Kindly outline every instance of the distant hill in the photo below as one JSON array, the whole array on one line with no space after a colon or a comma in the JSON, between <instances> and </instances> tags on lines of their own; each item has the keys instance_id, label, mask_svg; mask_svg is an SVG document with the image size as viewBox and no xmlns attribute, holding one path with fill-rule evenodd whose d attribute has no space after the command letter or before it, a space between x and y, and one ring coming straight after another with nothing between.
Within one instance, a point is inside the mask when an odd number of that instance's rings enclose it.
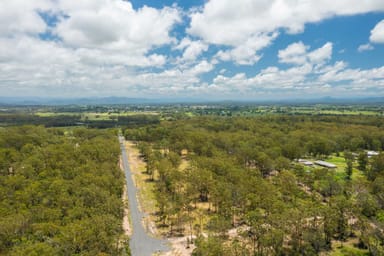
<instances>
[{"instance_id":1,"label":"distant hill","mask_svg":"<svg viewBox=\"0 0 384 256\"><path fill-rule=\"evenodd\" d=\"M348 98L341 98L327 97L307 99L303 98L293 99L284 99L276 100L266 99L228 100L212 100L192 98L173 98L157 99L139 98L117 97L89 98L50 98L28 97L0 97L0 105L77 105L100 105L149 104L192 104L196 103L227 104L279 104L287 105L298 104L380 104L384 103L384 97Z\"/></svg>"},{"instance_id":2,"label":"distant hill","mask_svg":"<svg viewBox=\"0 0 384 256\"><path fill-rule=\"evenodd\" d=\"M97 98L26 98L0 97L0 104L7 105L95 105L130 104L141 104L150 103L151 100L140 98L111 97Z\"/></svg>"}]
</instances>

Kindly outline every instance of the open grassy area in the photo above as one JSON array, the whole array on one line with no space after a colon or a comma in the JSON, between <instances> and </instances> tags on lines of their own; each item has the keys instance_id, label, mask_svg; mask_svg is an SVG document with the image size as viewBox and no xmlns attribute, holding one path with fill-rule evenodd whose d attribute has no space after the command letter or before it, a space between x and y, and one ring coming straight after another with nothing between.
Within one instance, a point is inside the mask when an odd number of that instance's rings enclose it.
<instances>
[{"instance_id":1,"label":"open grassy area","mask_svg":"<svg viewBox=\"0 0 384 256\"><path fill-rule=\"evenodd\" d=\"M342 152L341 154L340 152L339 156L333 155L329 158L325 160L328 162L334 164L337 166L336 173L340 176L345 176L346 162ZM356 160L353 164L352 180L353 179L358 179L364 176L364 174L356 168L357 165Z\"/></svg>"},{"instance_id":2,"label":"open grassy area","mask_svg":"<svg viewBox=\"0 0 384 256\"><path fill-rule=\"evenodd\" d=\"M126 142L127 155L128 155L130 167L132 172L135 184L138 189L139 193L139 201L143 211L147 213L154 214L156 211L156 206L155 201L156 203L154 192L154 187L155 183L148 181L148 175L145 174L146 166L145 162L140 158L140 154L138 148L134 146L133 142Z\"/></svg>"},{"instance_id":3,"label":"open grassy area","mask_svg":"<svg viewBox=\"0 0 384 256\"><path fill-rule=\"evenodd\" d=\"M351 239L347 241L342 243L340 242L335 242L333 248L333 250L327 255L334 256L366 256L370 255L368 250L356 248L355 245L358 241L356 238L355 239Z\"/></svg>"}]
</instances>

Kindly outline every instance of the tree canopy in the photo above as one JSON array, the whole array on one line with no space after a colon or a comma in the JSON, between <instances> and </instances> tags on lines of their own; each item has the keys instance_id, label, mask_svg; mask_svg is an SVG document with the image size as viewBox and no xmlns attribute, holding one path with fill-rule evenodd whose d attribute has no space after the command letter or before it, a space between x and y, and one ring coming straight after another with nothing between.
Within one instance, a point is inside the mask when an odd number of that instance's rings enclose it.
<instances>
[{"instance_id":1,"label":"tree canopy","mask_svg":"<svg viewBox=\"0 0 384 256\"><path fill-rule=\"evenodd\" d=\"M120 150L115 131L111 130L94 130L83 128L73 128L69 129L57 128L48 129L41 126L21 126L0 128L0 255L118 255L121 251L123 246L119 245L122 235L123 204L121 198L123 191L123 175L118 165Z\"/></svg>"}]
</instances>

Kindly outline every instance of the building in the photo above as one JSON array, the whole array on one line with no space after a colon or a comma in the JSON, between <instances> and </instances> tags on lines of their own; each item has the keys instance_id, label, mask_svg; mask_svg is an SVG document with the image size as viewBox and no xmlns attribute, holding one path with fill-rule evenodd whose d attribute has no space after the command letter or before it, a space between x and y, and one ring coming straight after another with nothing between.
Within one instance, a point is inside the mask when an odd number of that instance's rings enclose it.
<instances>
[{"instance_id":1,"label":"building","mask_svg":"<svg viewBox=\"0 0 384 256\"><path fill-rule=\"evenodd\" d=\"M308 160L302 159L298 159L298 162L306 166L313 166L314 164L314 163Z\"/></svg>"},{"instance_id":2,"label":"building","mask_svg":"<svg viewBox=\"0 0 384 256\"><path fill-rule=\"evenodd\" d=\"M376 156L380 154L379 153L375 151L368 151L366 152L368 157Z\"/></svg>"},{"instance_id":3,"label":"building","mask_svg":"<svg viewBox=\"0 0 384 256\"><path fill-rule=\"evenodd\" d=\"M333 168L331 169L336 168L337 168L337 166L331 163L330 163L323 161L320 160L313 162L317 165L328 168Z\"/></svg>"}]
</instances>

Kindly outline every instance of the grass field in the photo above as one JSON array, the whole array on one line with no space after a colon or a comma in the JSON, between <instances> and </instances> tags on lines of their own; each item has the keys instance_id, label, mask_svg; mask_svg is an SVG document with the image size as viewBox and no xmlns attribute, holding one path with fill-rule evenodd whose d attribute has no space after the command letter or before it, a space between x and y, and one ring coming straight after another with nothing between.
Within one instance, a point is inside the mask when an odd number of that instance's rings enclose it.
<instances>
[{"instance_id":1,"label":"grass field","mask_svg":"<svg viewBox=\"0 0 384 256\"><path fill-rule=\"evenodd\" d=\"M340 176L345 177L346 162L342 153L341 152L339 156L333 155L329 158L325 160L328 162L334 164L337 166L336 173ZM353 179L358 179L363 177L365 175L355 167L357 166L356 160L353 164L352 180Z\"/></svg>"}]
</instances>

